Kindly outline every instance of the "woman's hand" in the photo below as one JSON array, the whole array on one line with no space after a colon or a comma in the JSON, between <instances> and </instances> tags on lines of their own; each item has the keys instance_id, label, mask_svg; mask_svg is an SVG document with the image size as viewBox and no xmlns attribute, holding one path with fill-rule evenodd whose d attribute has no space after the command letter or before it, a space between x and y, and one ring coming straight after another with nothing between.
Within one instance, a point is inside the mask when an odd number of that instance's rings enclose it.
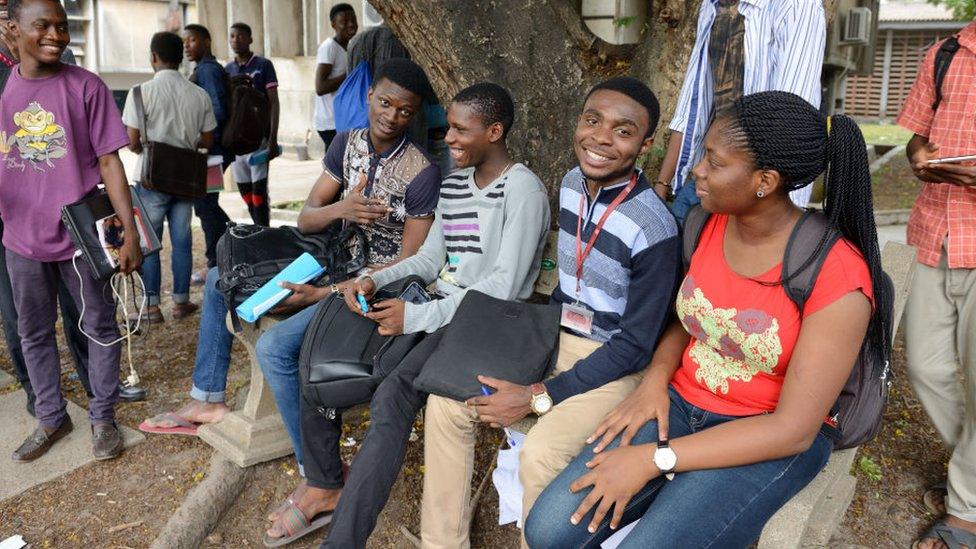
<instances>
[{"instance_id":1,"label":"woman's hand","mask_svg":"<svg viewBox=\"0 0 976 549\"><path fill-rule=\"evenodd\" d=\"M572 524L578 524L587 513L596 505L596 510L588 528L589 533L594 533L613 505L613 512L610 522L610 528L615 530L619 526L628 503L646 484L661 473L653 463L654 445L644 445L619 447L597 455L585 465L592 470L575 481L570 487L572 492L576 493L590 486L594 487L580 504L571 517Z\"/></svg>"},{"instance_id":2,"label":"woman's hand","mask_svg":"<svg viewBox=\"0 0 976 549\"><path fill-rule=\"evenodd\" d=\"M642 426L652 420L657 419L659 432L659 440L668 440L668 418L670 403L667 383L663 383L647 378L637 389L606 416L594 432L587 440L588 445L603 437L593 451L598 454L608 446L620 434L620 447L627 446Z\"/></svg>"}]
</instances>

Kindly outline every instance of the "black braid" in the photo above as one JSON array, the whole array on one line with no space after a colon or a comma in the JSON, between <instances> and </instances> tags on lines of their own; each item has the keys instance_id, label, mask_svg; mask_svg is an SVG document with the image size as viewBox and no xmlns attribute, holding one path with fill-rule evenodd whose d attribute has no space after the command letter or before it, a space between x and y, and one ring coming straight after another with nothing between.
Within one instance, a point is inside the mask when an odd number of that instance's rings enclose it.
<instances>
[{"instance_id":1,"label":"black braid","mask_svg":"<svg viewBox=\"0 0 976 549\"><path fill-rule=\"evenodd\" d=\"M718 114L715 119L727 122L722 131L730 146L748 153L758 169L775 170L784 179L783 192L799 189L811 183L826 170L824 213L832 225L862 253L870 272L876 306L871 318L861 358L868 364L882 365L888 361L891 347L890 327L885 325L886 312L892 307L893 298L885 281L882 269L873 210L872 188L865 142L854 120L842 115L832 115L829 138L826 118L802 98L786 92L772 91L743 96L730 108ZM826 232L818 245L817 256L830 239ZM807 265L803 265L796 272L802 271Z\"/></svg>"}]
</instances>

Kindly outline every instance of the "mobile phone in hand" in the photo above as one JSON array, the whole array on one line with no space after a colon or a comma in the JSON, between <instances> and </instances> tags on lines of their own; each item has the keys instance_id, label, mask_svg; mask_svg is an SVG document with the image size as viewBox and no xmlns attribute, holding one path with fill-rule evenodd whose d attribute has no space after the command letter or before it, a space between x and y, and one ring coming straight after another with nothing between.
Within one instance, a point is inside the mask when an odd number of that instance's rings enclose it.
<instances>
[{"instance_id":1,"label":"mobile phone in hand","mask_svg":"<svg viewBox=\"0 0 976 549\"><path fill-rule=\"evenodd\" d=\"M931 159L926 162L929 164L952 164L965 162L972 161L976 161L976 155L966 155L964 156L960 156L950 157Z\"/></svg>"},{"instance_id":2,"label":"mobile phone in hand","mask_svg":"<svg viewBox=\"0 0 976 549\"><path fill-rule=\"evenodd\" d=\"M400 294L399 298L403 301L418 305L431 301L431 295L417 282L415 281L410 283L404 291Z\"/></svg>"}]
</instances>

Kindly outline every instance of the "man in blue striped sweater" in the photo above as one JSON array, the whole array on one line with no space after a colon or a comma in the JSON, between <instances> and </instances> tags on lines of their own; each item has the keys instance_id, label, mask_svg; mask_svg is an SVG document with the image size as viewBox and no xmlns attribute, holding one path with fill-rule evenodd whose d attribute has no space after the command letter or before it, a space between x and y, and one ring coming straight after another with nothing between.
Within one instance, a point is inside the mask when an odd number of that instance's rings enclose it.
<instances>
[{"instance_id":1,"label":"man in blue striped sweater","mask_svg":"<svg viewBox=\"0 0 976 549\"><path fill-rule=\"evenodd\" d=\"M478 378L496 391L490 396L473 398L466 404L431 395L425 416L425 468L435 475L425 475L422 514L423 547L469 547L467 504L470 497L474 436L479 422L509 426L533 412L540 418L525 440L520 456L520 479L523 486L522 517L526 516L537 496L582 448L603 417L634 390L668 321L681 273L680 239L675 219L635 165L638 157L650 151L659 114L658 101L644 83L630 77L616 77L595 86L588 94L574 136L574 149L580 165L566 174L560 187L558 252L559 284L551 299L563 307L563 326L555 375L544 382L527 387L485 377Z\"/></svg>"}]
</instances>

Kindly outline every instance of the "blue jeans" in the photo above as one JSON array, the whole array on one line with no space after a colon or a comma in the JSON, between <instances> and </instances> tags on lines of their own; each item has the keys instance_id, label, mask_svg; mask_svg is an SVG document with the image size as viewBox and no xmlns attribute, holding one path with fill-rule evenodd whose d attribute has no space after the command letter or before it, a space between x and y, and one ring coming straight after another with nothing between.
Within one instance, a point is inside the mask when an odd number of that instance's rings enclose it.
<instances>
[{"instance_id":1,"label":"blue jeans","mask_svg":"<svg viewBox=\"0 0 976 549\"><path fill-rule=\"evenodd\" d=\"M225 403L225 393L233 336L226 326L227 309L223 296L215 287L219 276L216 268L211 268L208 272L204 288L204 293L198 333L198 343L192 379L193 385L189 396L195 400L207 403Z\"/></svg>"},{"instance_id":2,"label":"blue jeans","mask_svg":"<svg viewBox=\"0 0 976 549\"><path fill-rule=\"evenodd\" d=\"M827 463L833 447L823 434L819 434L809 449L798 455L744 466L677 473L671 482L656 476L629 501L621 525L641 520L620 544L620 548L671 547L746 547L758 538L764 525L775 512L814 478ZM595 533L589 533L587 528L594 515L591 510L576 527L568 520L589 490L573 495L568 487L588 470L585 465L594 455L589 444L543 492L534 505L526 521L524 533L528 545L533 548L597 547L614 533L609 527L610 512ZM670 388L669 436L676 439L737 418L712 413L692 405ZM653 444L657 442L657 421L650 421L640 429L631 444ZM617 447L619 438L610 445Z\"/></svg>"},{"instance_id":3,"label":"blue jeans","mask_svg":"<svg viewBox=\"0 0 976 549\"><path fill-rule=\"evenodd\" d=\"M672 212L678 220L679 226L683 226L684 220L689 210L700 203L700 200L696 194L696 185L694 180L689 178L685 182L677 192L671 206Z\"/></svg>"},{"instance_id":4,"label":"blue jeans","mask_svg":"<svg viewBox=\"0 0 976 549\"><path fill-rule=\"evenodd\" d=\"M260 366L266 381L273 394L280 414L294 448L296 459L299 464L304 464L300 423L300 381L298 369L298 360L306 330L316 311L317 306L309 306L273 326L260 336L256 345L256 352Z\"/></svg>"},{"instance_id":5,"label":"blue jeans","mask_svg":"<svg viewBox=\"0 0 976 549\"><path fill-rule=\"evenodd\" d=\"M192 267L192 254L191 221L193 213L193 201L154 191L137 185L136 190L146 209L146 213L157 236L162 240L164 219L169 225L170 241L172 246L171 257L173 280L173 300L176 304L189 302L189 290ZM143 264L143 275L150 306L158 306L160 302L161 270L159 254L152 254L145 258Z\"/></svg>"}]
</instances>

